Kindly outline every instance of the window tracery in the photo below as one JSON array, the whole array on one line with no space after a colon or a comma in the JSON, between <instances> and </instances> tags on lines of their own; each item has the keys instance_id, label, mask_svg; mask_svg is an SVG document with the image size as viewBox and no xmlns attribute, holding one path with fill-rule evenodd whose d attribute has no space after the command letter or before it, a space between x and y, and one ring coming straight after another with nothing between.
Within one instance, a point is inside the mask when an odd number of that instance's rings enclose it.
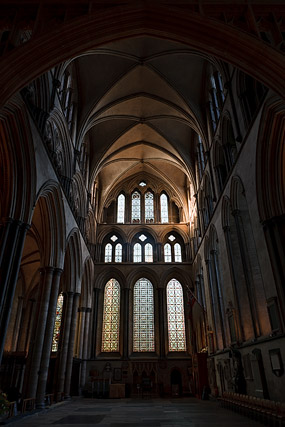
<instances>
[{"instance_id":1,"label":"window tracery","mask_svg":"<svg viewBox=\"0 0 285 427\"><path fill-rule=\"evenodd\" d=\"M132 223L139 223L141 219L141 196L139 192L137 191L135 191L132 195Z\"/></svg>"},{"instance_id":2,"label":"window tracery","mask_svg":"<svg viewBox=\"0 0 285 427\"><path fill-rule=\"evenodd\" d=\"M124 223L125 219L125 198L124 194L120 194L118 197L117 204L117 222L120 223Z\"/></svg>"},{"instance_id":3,"label":"window tracery","mask_svg":"<svg viewBox=\"0 0 285 427\"><path fill-rule=\"evenodd\" d=\"M169 222L168 211L168 199L166 194L164 192L162 195L161 193L160 200L161 218L161 223L165 223Z\"/></svg>"},{"instance_id":4,"label":"window tracery","mask_svg":"<svg viewBox=\"0 0 285 427\"><path fill-rule=\"evenodd\" d=\"M63 308L64 297L63 293L60 293L58 297L56 309L56 313L52 342L52 352L57 352L60 334L61 325Z\"/></svg>"},{"instance_id":5,"label":"window tracery","mask_svg":"<svg viewBox=\"0 0 285 427\"><path fill-rule=\"evenodd\" d=\"M180 282L173 278L167 285L167 306L168 328L169 347L169 351L186 351L185 321L184 320L184 311L183 290Z\"/></svg>"},{"instance_id":6,"label":"window tracery","mask_svg":"<svg viewBox=\"0 0 285 427\"><path fill-rule=\"evenodd\" d=\"M134 287L133 314L133 352L150 352L155 351L154 332L154 308L153 285L147 278L141 278L136 283Z\"/></svg>"},{"instance_id":7,"label":"window tracery","mask_svg":"<svg viewBox=\"0 0 285 427\"><path fill-rule=\"evenodd\" d=\"M119 334L120 312L120 287L119 283L114 279L110 279L105 286L104 295L103 322L102 333L102 339L101 352L115 352L119 351Z\"/></svg>"}]
</instances>

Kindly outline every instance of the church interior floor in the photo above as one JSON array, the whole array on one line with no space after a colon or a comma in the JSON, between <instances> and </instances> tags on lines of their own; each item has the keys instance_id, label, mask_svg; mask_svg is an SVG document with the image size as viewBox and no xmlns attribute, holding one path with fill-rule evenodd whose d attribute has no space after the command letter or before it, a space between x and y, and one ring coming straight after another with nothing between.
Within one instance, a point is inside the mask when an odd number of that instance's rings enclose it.
<instances>
[{"instance_id":1,"label":"church interior floor","mask_svg":"<svg viewBox=\"0 0 285 427\"><path fill-rule=\"evenodd\" d=\"M167 399L152 399L148 400L134 399L93 399L77 398L56 407L52 410L46 410L21 419L10 422L9 425L35 427L53 426L76 427L87 426L110 427L178 427L182 426L197 427L205 427L211 425L211 427L221 427L225 426L236 427L246 427L249 425L252 427L260 427L261 424L234 412L221 408L217 402L209 401L203 401L193 398Z\"/></svg>"}]
</instances>

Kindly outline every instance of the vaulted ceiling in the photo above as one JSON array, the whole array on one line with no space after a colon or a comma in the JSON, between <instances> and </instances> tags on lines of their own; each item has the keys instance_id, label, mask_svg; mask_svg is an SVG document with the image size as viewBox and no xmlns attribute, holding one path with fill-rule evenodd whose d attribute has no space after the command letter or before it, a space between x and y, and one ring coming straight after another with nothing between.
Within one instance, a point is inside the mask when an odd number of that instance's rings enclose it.
<instances>
[{"instance_id":1,"label":"vaulted ceiling","mask_svg":"<svg viewBox=\"0 0 285 427\"><path fill-rule=\"evenodd\" d=\"M211 64L216 63L214 59L177 43L147 36L123 40L105 45L74 60L78 86L79 139L88 139L90 144L91 176L98 182L104 199L116 184L138 173L150 174L167 182L184 199L187 183L193 178L194 152L194 144L196 132L207 140L206 108L207 74Z\"/></svg>"}]
</instances>

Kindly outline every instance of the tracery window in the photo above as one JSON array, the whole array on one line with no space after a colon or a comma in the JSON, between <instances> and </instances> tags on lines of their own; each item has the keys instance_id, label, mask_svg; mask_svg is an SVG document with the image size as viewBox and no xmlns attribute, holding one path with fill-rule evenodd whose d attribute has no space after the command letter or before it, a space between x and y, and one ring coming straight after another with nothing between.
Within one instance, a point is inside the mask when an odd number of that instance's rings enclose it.
<instances>
[{"instance_id":1,"label":"tracery window","mask_svg":"<svg viewBox=\"0 0 285 427\"><path fill-rule=\"evenodd\" d=\"M145 193L145 222L148 223L153 223L154 221L154 194L149 191Z\"/></svg>"},{"instance_id":2,"label":"tracery window","mask_svg":"<svg viewBox=\"0 0 285 427\"><path fill-rule=\"evenodd\" d=\"M120 223L124 223L125 213L125 198L124 194L120 194L118 197L117 202L117 222Z\"/></svg>"},{"instance_id":3,"label":"tracery window","mask_svg":"<svg viewBox=\"0 0 285 427\"><path fill-rule=\"evenodd\" d=\"M137 243L134 245L133 254L133 261L136 262L142 262L142 249L141 244Z\"/></svg>"},{"instance_id":4,"label":"tracery window","mask_svg":"<svg viewBox=\"0 0 285 427\"><path fill-rule=\"evenodd\" d=\"M172 279L167 285L167 307L168 329L169 347L169 351L185 351L186 349L185 322L184 319L184 313L183 290L181 284L176 279Z\"/></svg>"},{"instance_id":5,"label":"tracery window","mask_svg":"<svg viewBox=\"0 0 285 427\"><path fill-rule=\"evenodd\" d=\"M112 246L109 242L105 247L105 262L112 262Z\"/></svg>"},{"instance_id":6,"label":"tracery window","mask_svg":"<svg viewBox=\"0 0 285 427\"><path fill-rule=\"evenodd\" d=\"M181 241L181 237L170 234L167 239L167 241L164 245L163 247L164 253L164 261L167 262L182 262L182 247L180 242L179 244L177 240Z\"/></svg>"},{"instance_id":7,"label":"tracery window","mask_svg":"<svg viewBox=\"0 0 285 427\"><path fill-rule=\"evenodd\" d=\"M149 243L148 242L145 246L145 262L153 262L153 248L151 244Z\"/></svg>"},{"instance_id":8,"label":"tracery window","mask_svg":"<svg viewBox=\"0 0 285 427\"><path fill-rule=\"evenodd\" d=\"M115 262L122 262L122 246L119 242L115 247Z\"/></svg>"},{"instance_id":9,"label":"tracery window","mask_svg":"<svg viewBox=\"0 0 285 427\"><path fill-rule=\"evenodd\" d=\"M166 243L164 246L164 261L167 262L172 262L171 251L171 247L169 243Z\"/></svg>"},{"instance_id":10,"label":"tracery window","mask_svg":"<svg viewBox=\"0 0 285 427\"><path fill-rule=\"evenodd\" d=\"M136 223L140 222L141 218L141 197L139 192L137 191L135 191L132 195L132 223Z\"/></svg>"},{"instance_id":11,"label":"tracery window","mask_svg":"<svg viewBox=\"0 0 285 427\"><path fill-rule=\"evenodd\" d=\"M114 262L118 263L123 261L123 243L122 239L115 234L113 234L104 239L103 243L104 253L104 262L107 263Z\"/></svg>"},{"instance_id":12,"label":"tracery window","mask_svg":"<svg viewBox=\"0 0 285 427\"><path fill-rule=\"evenodd\" d=\"M119 335L120 313L120 287L119 283L114 279L110 279L105 286L104 297L103 320L102 335L102 339L101 352L115 352L119 351Z\"/></svg>"},{"instance_id":13,"label":"tracery window","mask_svg":"<svg viewBox=\"0 0 285 427\"><path fill-rule=\"evenodd\" d=\"M154 308L153 285L147 278L141 278L136 283L134 287L133 314L133 352L148 352L155 351L154 334Z\"/></svg>"},{"instance_id":14,"label":"tracery window","mask_svg":"<svg viewBox=\"0 0 285 427\"><path fill-rule=\"evenodd\" d=\"M63 306L64 298L63 293L60 293L57 300L56 313L54 328L53 332L52 345L52 352L57 352L58 348L58 347L60 332L62 317Z\"/></svg>"},{"instance_id":15,"label":"tracery window","mask_svg":"<svg viewBox=\"0 0 285 427\"><path fill-rule=\"evenodd\" d=\"M161 193L160 199L161 217L161 223L166 223L169 221L168 214L168 200L167 195L163 193L162 195Z\"/></svg>"},{"instance_id":16,"label":"tracery window","mask_svg":"<svg viewBox=\"0 0 285 427\"><path fill-rule=\"evenodd\" d=\"M182 262L182 260L181 247L179 243L175 243L174 246L174 258L175 262Z\"/></svg>"}]
</instances>

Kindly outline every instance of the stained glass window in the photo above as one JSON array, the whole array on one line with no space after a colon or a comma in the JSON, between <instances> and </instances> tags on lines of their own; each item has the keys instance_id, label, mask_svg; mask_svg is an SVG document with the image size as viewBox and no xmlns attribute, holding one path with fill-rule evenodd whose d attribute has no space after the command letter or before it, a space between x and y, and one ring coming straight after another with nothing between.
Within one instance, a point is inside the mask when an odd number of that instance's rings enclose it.
<instances>
[{"instance_id":1,"label":"stained glass window","mask_svg":"<svg viewBox=\"0 0 285 427\"><path fill-rule=\"evenodd\" d=\"M145 246L145 262L153 262L153 248L151 244L149 243L148 242Z\"/></svg>"},{"instance_id":2,"label":"stained glass window","mask_svg":"<svg viewBox=\"0 0 285 427\"><path fill-rule=\"evenodd\" d=\"M125 196L122 194L121 193L118 197L117 208L117 222L120 223L124 223L125 209Z\"/></svg>"},{"instance_id":3,"label":"stained glass window","mask_svg":"<svg viewBox=\"0 0 285 427\"><path fill-rule=\"evenodd\" d=\"M115 247L115 262L122 262L122 246L119 242Z\"/></svg>"},{"instance_id":4,"label":"stained glass window","mask_svg":"<svg viewBox=\"0 0 285 427\"><path fill-rule=\"evenodd\" d=\"M172 262L171 251L171 245L168 243L167 242L164 246L164 261L167 262Z\"/></svg>"},{"instance_id":5,"label":"stained glass window","mask_svg":"<svg viewBox=\"0 0 285 427\"><path fill-rule=\"evenodd\" d=\"M161 223L166 223L169 221L168 216L168 199L166 195L167 194L162 194L160 197L161 216Z\"/></svg>"},{"instance_id":6,"label":"stained glass window","mask_svg":"<svg viewBox=\"0 0 285 427\"><path fill-rule=\"evenodd\" d=\"M143 234L142 233L139 237L139 239L143 242L147 239L147 238L148 237Z\"/></svg>"},{"instance_id":7,"label":"stained glass window","mask_svg":"<svg viewBox=\"0 0 285 427\"><path fill-rule=\"evenodd\" d=\"M109 239L112 240L114 242L119 239L118 238L116 235L114 235Z\"/></svg>"},{"instance_id":8,"label":"stained glass window","mask_svg":"<svg viewBox=\"0 0 285 427\"><path fill-rule=\"evenodd\" d=\"M140 278L136 283L134 287L133 314L133 351L138 352L155 351L154 336L154 308L153 287L151 282L145 278Z\"/></svg>"},{"instance_id":9,"label":"stained glass window","mask_svg":"<svg viewBox=\"0 0 285 427\"><path fill-rule=\"evenodd\" d=\"M112 246L109 242L105 247L105 262L112 262Z\"/></svg>"},{"instance_id":10,"label":"stained glass window","mask_svg":"<svg viewBox=\"0 0 285 427\"><path fill-rule=\"evenodd\" d=\"M132 222L135 223L139 223L141 218L140 205L140 193L137 191L135 191L132 195Z\"/></svg>"},{"instance_id":11,"label":"stained glass window","mask_svg":"<svg viewBox=\"0 0 285 427\"><path fill-rule=\"evenodd\" d=\"M103 322L102 333L102 341L101 352L114 352L119 351L119 334L120 312L120 284L114 279L110 279L105 286L104 297Z\"/></svg>"},{"instance_id":12,"label":"stained glass window","mask_svg":"<svg viewBox=\"0 0 285 427\"><path fill-rule=\"evenodd\" d=\"M56 309L56 313L52 342L52 352L57 352L60 333L63 306L64 298L63 293L60 293L58 297Z\"/></svg>"},{"instance_id":13,"label":"stained glass window","mask_svg":"<svg viewBox=\"0 0 285 427\"><path fill-rule=\"evenodd\" d=\"M186 349L185 329L184 314L183 291L181 284L175 279L172 279L167 285L167 306L168 328L169 347L169 351L185 351Z\"/></svg>"},{"instance_id":14,"label":"stained glass window","mask_svg":"<svg viewBox=\"0 0 285 427\"><path fill-rule=\"evenodd\" d=\"M175 262L182 262L182 260L181 247L179 243L175 243L174 248L174 254Z\"/></svg>"},{"instance_id":15,"label":"stained glass window","mask_svg":"<svg viewBox=\"0 0 285 427\"><path fill-rule=\"evenodd\" d=\"M154 197L152 193L148 191L148 192L145 193L145 222L148 223L153 223L154 221Z\"/></svg>"},{"instance_id":16,"label":"stained glass window","mask_svg":"<svg viewBox=\"0 0 285 427\"><path fill-rule=\"evenodd\" d=\"M171 235L167 238L172 242L176 239L175 236Z\"/></svg>"},{"instance_id":17,"label":"stained glass window","mask_svg":"<svg viewBox=\"0 0 285 427\"><path fill-rule=\"evenodd\" d=\"M136 262L142 262L142 248L140 244L138 243L137 242L134 246L133 253L133 261Z\"/></svg>"}]
</instances>

